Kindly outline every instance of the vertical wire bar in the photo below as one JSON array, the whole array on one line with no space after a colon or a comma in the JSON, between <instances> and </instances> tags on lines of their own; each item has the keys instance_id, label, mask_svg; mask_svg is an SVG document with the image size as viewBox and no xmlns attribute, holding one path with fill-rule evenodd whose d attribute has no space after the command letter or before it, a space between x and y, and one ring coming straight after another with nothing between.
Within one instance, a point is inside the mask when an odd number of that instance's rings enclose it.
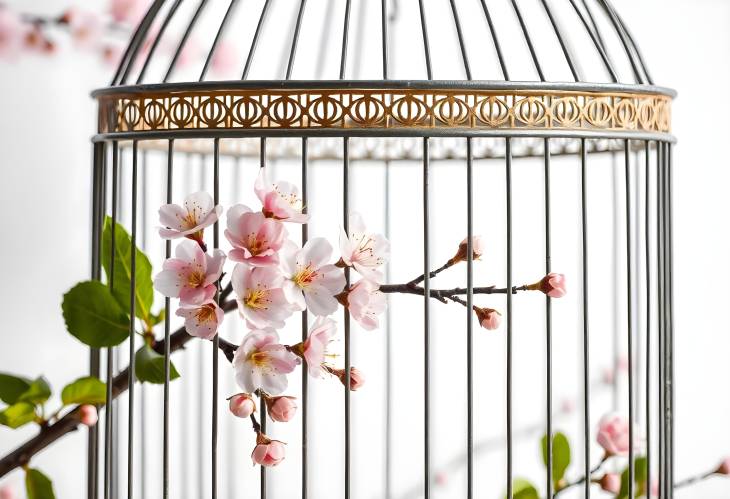
<instances>
[{"instance_id":1,"label":"vertical wire bar","mask_svg":"<svg viewBox=\"0 0 730 499\"><path fill-rule=\"evenodd\" d=\"M663 408L661 416L663 420L663 429L662 442L664 451L662 460L663 468L661 475L663 483L663 497L670 499L672 492L672 484L670 480L670 463L669 454L671 450L669 442L669 436L671 431L670 402L668 394L669 376L670 369L669 360L670 343L669 334L670 327L668 319L668 309L667 305L671 278L668 273L668 259L667 236L668 228L667 203L667 180L668 176L667 165L667 143L661 143L662 153L661 169L662 173L661 193L662 197L662 271L663 275L662 298L662 321L663 325L662 354L663 371L662 376L662 386Z\"/></svg>"},{"instance_id":2,"label":"vertical wire bar","mask_svg":"<svg viewBox=\"0 0 730 499\"><path fill-rule=\"evenodd\" d=\"M502 73L504 79L508 81L510 80L503 53L501 48L493 21L485 0L481 0L481 3L490 32L490 33Z\"/></svg>"},{"instance_id":3,"label":"vertical wire bar","mask_svg":"<svg viewBox=\"0 0 730 499\"><path fill-rule=\"evenodd\" d=\"M104 499L112 499L113 482L112 467L114 462L112 447L114 405L113 400L112 382L114 375L114 347L107 348L106 369L105 436L104 493ZM109 251L110 255L108 281L109 289L113 294L114 284L114 263L116 248L115 236L117 215L117 195L118 163L119 155L118 144L115 140L112 144L112 171L110 237ZM106 257L102 253L102 258Z\"/></svg>"},{"instance_id":4,"label":"vertical wire bar","mask_svg":"<svg viewBox=\"0 0 730 499\"><path fill-rule=\"evenodd\" d=\"M212 341L212 417L211 432L211 491L212 499L217 499L218 485L218 404L219 380L219 371L218 367L219 359L219 336L217 332ZM220 142L220 138L214 138L214 152L213 177L214 207L220 203L220 187L219 174ZM213 226L213 246L215 252L219 247L219 222L217 219ZM216 301L220 306L220 280L216 284Z\"/></svg>"},{"instance_id":5,"label":"vertical wire bar","mask_svg":"<svg viewBox=\"0 0 730 499\"><path fill-rule=\"evenodd\" d=\"M165 310L164 333L165 342L164 353L164 376L163 399L163 474L162 479L163 499L168 499L169 495L169 465L170 461L169 450L170 388L170 297L165 297ZM172 204L174 147L174 141L172 138L168 143L167 169L166 182L166 204ZM167 239L165 242L165 260L169 259L171 255L171 240Z\"/></svg>"},{"instance_id":6,"label":"vertical wire bar","mask_svg":"<svg viewBox=\"0 0 730 499\"><path fill-rule=\"evenodd\" d=\"M304 11L306 4L306 0L301 0L301 1L297 17L295 30L293 35L289 58L288 61L285 79L289 80L291 78L300 32Z\"/></svg>"},{"instance_id":7,"label":"vertical wire bar","mask_svg":"<svg viewBox=\"0 0 730 499\"><path fill-rule=\"evenodd\" d=\"M629 412L628 416L629 422L629 482L628 487L629 493L629 497L634 497L634 491L635 487L634 482L635 473L634 466L634 394L633 371L633 315L632 270L631 243L632 245L631 228L631 189L630 166L630 140L625 140L624 154L625 170L626 228L626 256L627 260L626 264L627 270L626 280L627 284L627 332L628 352L627 356L628 364L628 392Z\"/></svg>"},{"instance_id":8,"label":"vertical wire bar","mask_svg":"<svg viewBox=\"0 0 730 499\"><path fill-rule=\"evenodd\" d=\"M471 81L472 77L468 57L466 50L462 29L457 9L455 4L455 0L450 0L451 8L460 48L464 68L467 79Z\"/></svg>"},{"instance_id":9,"label":"vertical wire bar","mask_svg":"<svg viewBox=\"0 0 730 499\"><path fill-rule=\"evenodd\" d=\"M266 499L267 495L267 472L266 467L260 465L260 499ZM267 430L267 418L266 405L264 401L260 399L260 419L261 431L265 434ZM260 160L261 168L266 168L266 137L261 137L260 142Z\"/></svg>"},{"instance_id":10,"label":"vertical wire bar","mask_svg":"<svg viewBox=\"0 0 730 499\"><path fill-rule=\"evenodd\" d=\"M227 25L231 18L237 4L238 0L231 0L228 8L225 13L207 56L198 81L204 81L216 50L225 31Z\"/></svg>"},{"instance_id":11,"label":"vertical wire bar","mask_svg":"<svg viewBox=\"0 0 730 499\"><path fill-rule=\"evenodd\" d=\"M646 82L652 86L654 82L648 71L648 69L641 52L638 46L635 42L631 33L619 14L610 3L604 2L605 6L609 9L611 13L615 18L618 23L620 30L620 35L624 34L629 44L633 50L640 66L646 78Z\"/></svg>"},{"instance_id":12,"label":"vertical wire bar","mask_svg":"<svg viewBox=\"0 0 730 499\"><path fill-rule=\"evenodd\" d=\"M578 6L575 0L569 0L575 11L592 40L613 82L616 83L618 78L612 63L609 58L597 33L592 30L587 20Z\"/></svg>"},{"instance_id":13,"label":"vertical wire bar","mask_svg":"<svg viewBox=\"0 0 730 499\"><path fill-rule=\"evenodd\" d=\"M112 412L112 449L113 453L112 468L112 499L118 499L120 495L121 482L120 478L121 460L121 435L120 431L121 425L120 412L121 402L116 398L113 402L114 408ZM123 220L124 214L125 183L124 182L124 149L120 145L118 161L119 163L118 181L117 218L119 221ZM114 363L117 367L121 365L121 360L122 348L114 348Z\"/></svg>"},{"instance_id":14,"label":"vertical wire bar","mask_svg":"<svg viewBox=\"0 0 730 499\"><path fill-rule=\"evenodd\" d=\"M94 161L92 209L92 253L91 272L93 280L101 280L102 237L105 208L106 173L106 143L96 143L93 147ZM87 451L87 494L89 499L96 499L98 495L98 469L99 447L99 433L97 425L88 428ZM97 348L90 348L89 353L90 376L100 377L101 350Z\"/></svg>"},{"instance_id":15,"label":"vertical wire bar","mask_svg":"<svg viewBox=\"0 0 730 499\"><path fill-rule=\"evenodd\" d=\"M197 366L198 386L198 399L195 405L198 411L198 425L199 431L197 431L199 448L197 456L199 469L203 469L205 460L204 454L205 442L205 432L203 431L206 411L206 405L202 403L205 392L205 384L204 373L206 353L204 344L201 341L198 345L198 362ZM207 158L207 154L199 154L199 190L205 190L206 181L205 168ZM202 472L198 478L198 495L202 498L205 494L205 489L204 476Z\"/></svg>"},{"instance_id":16,"label":"vertical wire bar","mask_svg":"<svg viewBox=\"0 0 730 499\"><path fill-rule=\"evenodd\" d=\"M507 137L505 141L506 207L506 238L507 282L507 304L506 373L506 414L507 466L507 498L511 499L513 495L513 459L512 400L513 396L512 391L512 327L513 323L512 316L512 262L512 164L511 138Z\"/></svg>"},{"instance_id":17,"label":"vertical wire bar","mask_svg":"<svg viewBox=\"0 0 730 499\"><path fill-rule=\"evenodd\" d=\"M343 32L341 53L340 64L339 79L345 79L347 57L347 53L349 33L349 29L351 6L351 0L346 0L346 3L344 19Z\"/></svg>"},{"instance_id":18,"label":"vertical wire bar","mask_svg":"<svg viewBox=\"0 0 730 499\"><path fill-rule=\"evenodd\" d=\"M382 72L384 81L388 79L388 47L389 43L388 36L388 15L387 0L381 0L381 33L382 55Z\"/></svg>"},{"instance_id":19,"label":"vertical wire bar","mask_svg":"<svg viewBox=\"0 0 730 499\"><path fill-rule=\"evenodd\" d=\"M419 0L419 7L421 28L422 32L423 44L425 60L428 81L433 78L430 53L430 46L428 34L424 3L423 0Z\"/></svg>"},{"instance_id":20,"label":"vertical wire bar","mask_svg":"<svg viewBox=\"0 0 730 499\"><path fill-rule=\"evenodd\" d=\"M553 446L552 413L552 307L551 296L545 295L546 313L546 433L547 437L546 444L546 487L548 498L552 498L553 490L552 478ZM544 138L544 197L545 209L545 274L548 275L551 271L551 221L550 198L550 172L551 160L549 138Z\"/></svg>"},{"instance_id":21,"label":"vertical wire bar","mask_svg":"<svg viewBox=\"0 0 730 499\"><path fill-rule=\"evenodd\" d=\"M133 499L134 495L134 450L135 370L135 314L136 304L135 300L136 290L136 251L130 251L130 298L129 313L130 321L129 344L128 397L128 413L127 484L127 491L128 499ZM135 139L132 146L131 211L131 240L130 247L135 249L137 234L137 190L138 144Z\"/></svg>"},{"instance_id":22,"label":"vertical wire bar","mask_svg":"<svg viewBox=\"0 0 730 499\"><path fill-rule=\"evenodd\" d=\"M135 83L139 85L143 80L149 65L160 42L169 24L183 0L176 0L175 2L168 12L151 45L142 68Z\"/></svg>"},{"instance_id":23,"label":"vertical wire bar","mask_svg":"<svg viewBox=\"0 0 730 499\"><path fill-rule=\"evenodd\" d=\"M644 194L645 202L644 224L645 254L645 275L646 297L646 338L645 367L645 399L646 449L647 471L647 490L646 488L647 499L651 499L651 479L652 475L651 468L652 461L651 444L651 328L651 275L650 228L650 145L649 141L644 141L645 163L645 190Z\"/></svg>"},{"instance_id":24,"label":"vertical wire bar","mask_svg":"<svg viewBox=\"0 0 730 499\"><path fill-rule=\"evenodd\" d=\"M664 286L665 276L664 272L663 235L664 230L663 219L663 194L662 190L663 180L662 162L663 152L663 143L656 141L657 155L656 169L657 173L656 187L657 191L657 214L656 218L657 226L657 312L658 346L657 354L658 360L658 377L657 381L659 410L658 427L658 440L659 454L658 459L659 473L659 498L665 497L666 491L664 478L665 474L665 442L664 438L665 428L665 421L664 416L665 406L663 385L664 381L664 344L665 326L663 318L664 310Z\"/></svg>"},{"instance_id":25,"label":"vertical wire bar","mask_svg":"<svg viewBox=\"0 0 730 499\"><path fill-rule=\"evenodd\" d=\"M251 65L258 43L261 32L271 0L266 0L261 12L251 44L241 79L246 81Z\"/></svg>"},{"instance_id":26,"label":"vertical wire bar","mask_svg":"<svg viewBox=\"0 0 730 499\"><path fill-rule=\"evenodd\" d=\"M548 17L565 58L574 79L577 82L582 80L579 74L578 68L574 62L566 41L563 36L560 28L548 4L548 0L542 0L543 7Z\"/></svg>"},{"instance_id":27,"label":"vertical wire bar","mask_svg":"<svg viewBox=\"0 0 730 499\"><path fill-rule=\"evenodd\" d=\"M385 366L386 388L386 420L385 443L386 448L385 457L385 499L391 499L392 493L392 477L391 473L392 457L392 425L393 421L392 408L392 367L393 363L392 352L393 350L391 328L391 309L389 305L385 312L386 334L386 353ZM385 204L384 208L385 214L384 230L386 239L390 240L391 231L390 220L390 166L390 161L385 160ZM391 282L390 264L388 261L385 268L385 282Z\"/></svg>"},{"instance_id":28,"label":"vertical wire bar","mask_svg":"<svg viewBox=\"0 0 730 499\"><path fill-rule=\"evenodd\" d=\"M345 485L344 498L350 499L351 447L351 424L350 420L351 414L350 386L351 364L351 350L350 317L349 310L344 309L344 335L345 339L344 352L345 369L344 384L345 389L344 394L345 451L344 470ZM349 234L349 137L344 137L343 142L343 223L345 233ZM349 289L350 283L350 275L349 268L345 267L346 289Z\"/></svg>"},{"instance_id":29,"label":"vertical wire bar","mask_svg":"<svg viewBox=\"0 0 730 499\"><path fill-rule=\"evenodd\" d=\"M167 83L169 80L177 62L188 39L199 18L202 11L208 0L201 0L186 28L181 39L180 40L174 53L167 71L163 79L163 83Z\"/></svg>"},{"instance_id":30,"label":"vertical wire bar","mask_svg":"<svg viewBox=\"0 0 730 499\"><path fill-rule=\"evenodd\" d=\"M308 482L307 478L308 472L308 452L307 448L308 442L308 378L306 362L302 372L302 424L301 428L302 434L302 446L301 450L302 466L301 470L302 478L301 499L307 499L308 495ZM303 137L301 154L302 156L301 173L303 213L308 213L308 141L307 137ZM308 334L308 316L306 308L302 313L301 333L302 341L306 341ZM301 240L302 248L308 242L308 224L304 223L301 228Z\"/></svg>"},{"instance_id":31,"label":"vertical wire bar","mask_svg":"<svg viewBox=\"0 0 730 499\"><path fill-rule=\"evenodd\" d=\"M674 419L675 408L674 399L674 322L673 303L674 299L673 286L673 213L672 187L673 183L672 176L673 163L672 144L668 142L665 147L667 152L667 270L669 289L667 300L668 316L669 320L668 377L669 392L668 397L669 401L667 414L669 418L669 431L668 454L669 465L668 469L669 499L673 499L674 487L674 440L675 436Z\"/></svg>"},{"instance_id":32,"label":"vertical wire bar","mask_svg":"<svg viewBox=\"0 0 730 499\"><path fill-rule=\"evenodd\" d=\"M619 356L619 344L621 341L618 321L620 296L618 284L621 278L620 274L618 261L620 249L619 208L618 161L616 152L611 152L612 211L612 250L611 254L612 260L612 279L613 284L612 291L612 309L611 368L614 374L610 382L611 386L612 410L617 412L619 408L619 401L618 378L615 374L621 371Z\"/></svg>"},{"instance_id":33,"label":"vertical wire bar","mask_svg":"<svg viewBox=\"0 0 730 499\"><path fill-rule=\"evenodd\" d=\"M140 499L146 499L147 473L147 458L146 454L147 440L147 425L145 416L147 404L147 387L142 382L139 392L139 412L140 416L139 425L139 441L140 495ZM142 251L146 251L147 209L147 183L148 161L149 151L145 149L141 154L141 181L139 198L141 202L139 210L139 229L140 233L139 242L139 246Z\"/></svg>"},{"instance_id":34,"label":"vertical wire bar","mask_svg":"<svg viewBox=\"0 0 730 499\"><path fill-rule=\"evenodd\" d=\"M510 0L518 20L531 56L536 70L541 81L545 81L545 77L538 59L537 54L528 30L516 0Z\"/></svg>"},{"instance_id":35,"label":"vertical wire bar","mask_svg":"<svg viewBox=\"0 0 730 499\"><path fill-rule=\"evenodd\" d=\"M582 311L583 353L583 375L584 409L583 413L584 467L584 494L586 499L590 498L590 408L590 382L589 378L590 368L590 356L588 306L588 266L587 199L587 180L586 176L587 168L586 139L582 138L581 143L581 233L582 240L581 244L582 254Z\"/></svg>"},{"instance_id":36,"label":"vertical wire bar","mask_svg":"<svg viewBox=\"0 0 730 499\"><path fill-rule=\"evenodd\" d=\"M469 499L473 498L474 480L474 454L473 405L473 387L474 383L473 368L473 239L473 163L472 140L470 136L466 139L467 151L467 201L467 308L466 312L467 338L467 495ZM508 185L508 213L511 209L511 189ZM511 244L511 226L508 230L508 248ZM508 226L510 224L509 217L512 215L508 215ZM508 169L508 183L510 182ZM508 290L512 285L508 284Z\"/></svg>"},{"instance_id":37,"label":"vertical wire bar","mask_svg":"<svg viewBox=\"0 0 730 499\"><path fill-rule=\"evenodd\" d=\"M429 171L430 167L429 144L429 138L425 137L423 143L423 183L422 188L423 210L423 255L424 277L423 283L424 291L424 408L424 498L429 499L431 496L431 409L430 386L431 353L430 330L430 226L429 199Z\"/></svg>"}]
</instances>

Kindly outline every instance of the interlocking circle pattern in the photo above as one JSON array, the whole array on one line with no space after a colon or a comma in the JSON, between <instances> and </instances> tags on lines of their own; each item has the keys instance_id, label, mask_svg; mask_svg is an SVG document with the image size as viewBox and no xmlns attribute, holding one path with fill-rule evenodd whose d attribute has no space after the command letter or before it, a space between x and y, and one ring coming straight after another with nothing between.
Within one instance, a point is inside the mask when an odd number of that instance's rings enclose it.
<instances>
[{"instance_id":1,"label":"interlocking circle pattern","mask_svg":"<svg viewBox=\"0 0 730 499\"><path fill-rule=\"evenodd\" d=\"M631 131L669 133L671 125L671 98L665 95L621 92L609 93L550 91L539 93L532 91L519 92L390 89L350 90L261 89L247 90L195 91L125 95L105 94L99 97L102 113L100 133L159 131L171 131L185 129L384 129L422 128L431 129L493 129Z\"/></svg>"}]
</instances>

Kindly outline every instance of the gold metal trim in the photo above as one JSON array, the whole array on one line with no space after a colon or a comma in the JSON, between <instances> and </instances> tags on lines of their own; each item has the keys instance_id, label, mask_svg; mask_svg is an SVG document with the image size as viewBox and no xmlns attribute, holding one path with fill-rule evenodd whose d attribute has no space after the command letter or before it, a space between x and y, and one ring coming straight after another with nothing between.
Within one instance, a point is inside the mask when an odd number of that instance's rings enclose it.
<instances>
[{"instance_id":1,"label":"gold metal trim","mask_svg":"<svg viewBox=\"0 0 730 499\"><path fill-rule=\"evenodd\" d=\"M555 91L514 90L507 91L403 89L263 89L179 91L100 95L100 133L189 130L281 129L292 130L322 129L327 130L356 129L462 129L636 131L659 133L671 133L671 97L661 94L646 94L625 92Z\"/></svg>"}]
</instances>

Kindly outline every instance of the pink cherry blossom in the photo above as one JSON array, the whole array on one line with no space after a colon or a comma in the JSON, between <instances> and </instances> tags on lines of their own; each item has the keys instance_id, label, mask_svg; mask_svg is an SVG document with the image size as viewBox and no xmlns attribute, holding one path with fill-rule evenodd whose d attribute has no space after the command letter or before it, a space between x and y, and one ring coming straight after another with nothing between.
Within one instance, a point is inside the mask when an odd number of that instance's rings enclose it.
<instances>
[{"instance_id":1,"label":"pink cherry blossom","mask_svg":"<svg viewBox=\"0 0 730 499\"><path fill-rule=\"evenodd\" d=\"M240 346L236 351L232 362L236 375L236 381L242 389L249 393L261 389L270 394L277 395L283 392L287 388L288 384L286 375L294 370L299 362L298 357L279 342L279 335L273 330L253 330L245 336Z\"/></svg>"},{"instance_id":2,"label":"pink cherry blossom","mask_svg":"<svg viewBox=\"0 0 730 499\"><path fill-rule=\"evenodd\" d=\"M602 490L615 494L619 493L621 488L621 479L619 475L615 473L606 473L600 480L599 484L600 484Z\"/></svg>"},{"instance_id":3,"label":"pink cherry blossom","mask_svg":"<svg viewBox=\"0 0 730 499\"><path fill-rule=\"evenodd\" d=\"M720 464L716 470L715 473L725 475L730 475L730 457L726 457Z\"/></svg>"},{"instance_id":4,"label":"pink cherry blossom","mask_svg":"<svg viewBox=\"0 0 730 499\"><path fill-rule=\"evenodd\" d=\"M185 318L184 326L187 332L192 336L210 340L214 338L218 330L224 319L224 312L214 300L209 300L199 305L188 305L180 307L176 312L176 315Z\"/></svg>"},{"instance_id":5,"label":"pink cherry blossom","mask_svg":"<svg viewBox=\"0 0 730 499\"><path fill-rule=\"evenodd\" d=\"M379 291L378 285L366 279L362 279L357 282L345 293L345 303L352 317L356 321L366 330L373 330L379 328L379 322L378 315L382 314L385 310L387 305L385 295Z\"/></svg>"},{"instance_id":6,"label":"pink cherry blossom","mask_svg":"<svg viewBox=\"0 0 730 499\"><path fill-rule=\"evenodd\" d=\"M298 408L295 397L287 396L270 397L266 401L267 403L268 413L272 420L279 422L288 422L295 416L297 408Z\"/></svg>"},{"instance_id":7,"label":"pink cherry blossom","mask_svg":"<svg viewBox=\"0 0 730 499\"><path fill-rule=\"evenodd\" d=\"M294 308L287 300L282 288L284 279L278 269L273 267L251 267L238 263L234 268L231 278L232 287L237 297L238 309L240 314L251 328L264 328L271 327L277 329L283 327L287 318L293 313Z\"/></svg>"},{"instance_id":8,"label":"pink cherry blossom","mask_svg":"<svg viewBox=\"0 0 730 499\"><path fill-rule=\"evenodd\" d=\"M214 250L212 256L204 253L198 244L192 241L184 240L175 249L176 258L170 258L163 263L163 270L154 278L154 287L166 297L179 297L183 305L200 305L209 300L214 296L216 289L215 283L220 278L226 255L220 250Z\"/></svg>"},{"instance_id":9,"label":"pink cherry blossom","mask_svg":"<svg viewBox=\"0 0 730 499\"><path fill-rule=\"evenodd\" d=\"M257 179L255 183L254 189L263 206L262 211L266 217L293 223L305 223L310 219L308 215L302 213L303 205L298 188L294 185L287 182L283 182L273 183L268 180L265 168L261 168Z\"/></svg>"},{"instance_id":10,"label":"pink cherry blossom","mask_svg":"<svg viewBox=\"0 0 730 499\"><path fill-rule=\"evenodd\" d=\"M494 330L498 328L501 322L501 314L497 311L493 309L489 308L482 308L474 306L473 308L481 326L488 330Z\"/></svg>"},{"instance_id":11,"label":"pink cherry blossom","mask_svg":"<svg viewBox=\"0 0 730 499\"><path fill-rule=\"evenodd\" d=\"M550 273L539 281L531 285L526 286L526 289L533 290L538 290L553 298L560 298L566 295L565 278L563 274L554 273Z\"/></svg>"},{"instance_id":12,"label":"pink cherry blossom","mask_svg":"<svg viewBox=\"0 0 730 499\"><path fill-rule=\"evenodd\" d=\"M336 332L336 322L330 318L318 317L313 324L309 331L307 339L301 344L301 353L306 361L309 374L314 377L322 377L324 373L322 365L325 360L327 346Z\"/></svg>"},{"instance_id":13,"label":"pink cherry blossom","mask_svg":"<svg viewBox=\"0 0 730 499\"><path fill-rule=\"evenodd\" d=\"M225 74L235 68L242 61L238 50L235 44L228 40L222 40L217 46L211 60L211 68L212 72L218 75Z\"/></svg>"},{"instance_id":14,"label":"pink cherry blossom","mask_svg":"<svg viewBox=\"0 0 730 499\"><path fill-rule=\"evenodd\" d=\"M624 455L628 454L630 445L629 434L629 423L623 416L614 413L606 415L600 420L597 432L597 443L604 449L606 456L620 455Z\"/></svg>"},{"instance_id":15,"label":"pink cherry blossom","mask_svg":"<svg viewBox=\"0 0 730 499\"><path fill-rule=\"evenodd\" d=\"M359 389L364 385L365 381L364 376L361 371L354 367L350 367L350 390L355 391ZM335 369L331 371L338 377L342 384L346 386L346 369Z\"/></svg>"},{"instance_id":16,"label":"pink cherry blossom","mask_svg":"<svg viewBox=\"0 0 730 499\"><path fill-rule=\"evenodd\" d=\"M0 488L0 499L16 499L17 497L15 490L10 484L6 484L1 487Z\"/></svg>"},{"instance_id":17,"label":"pink cherry blossom","mask_svg":"<svg viewBox=\"0 0 730 499\"><path fill-rule=\"evenodd\" d=\"M279 264L278 252L286 241L287 233L282 223L275 219L267 218L260 212L252 212L250 208L240 204L231 207L227 213L227 228L224 233L234 249L229 252L229 257L232 261L244 263L255 266L270 266Z\"/></svg>"},{"instance_id":18,"label":"pink cherry blossom","mask_svg":"<svg viewBox=\"0 0 730 499\"><path fill-rule=\"evenodd\" d=\"M245 393L241 393L233 396L229 400L229 409L232 414L240 418L249 418L256 410L256 404L249 394Z\"/></svg>"},{"instance_id":19,"label":"pink cherry blossom","mask_svg":"<svg viewBox=\"0 0 730 499\"><path fill-rule=\"evenodd\" d=\"M212 197L207 193L202 191L188 195L182 206L174 204L163 205L159 210L160 223L164 226L159 229L160 236L164 239L172 239L184 237L197 241L203 246L203 230L217 221L222 211L222 206L215 206Z\"/></svg>"},{"instance_id":20,"label":"pink cherry blossom","mask_svg":"<svg viewBox=\"0 0 730 499\"><path fill-rule=\"evenodd\" d=\"M120 46L111 44L107 44L102 47L100 54L103 62L110 66L116 66L120 61L123 54L123 50Z\"/></svg>"},{"instance_id":21,"label":"pink cherry blossom","mask_svg":"<svg viewBox=\"0 0 730 499\"><path fill-rule=\"evenodd\" d=\"M110 11L112 17L114 21L120 23L137 24L145 14L149 2L146 0L111 0Z\"/></svg>"},{"instance_id":22,"label":"pink cherry blossom","mask_svg":"<svg viewBox=\"0 0 730 499\"><path fill-rule=\"evenodd\" d=\"M285 458L285 450L284 443L279 441L270 439L263 434L259 432L257 439L257 444L254 449L251 456L254 463L267 467L272 467L277 465Z\"/></svg>"},{"instance_id":23,"label":"pink cherry blossom","mask_svg":"<svg viewBox=\"0 0 730 499\"><path fill-rule=\"evenodd\" d=\"M101 19L96 13L72 7L63 14L62 20L67 23L75 44L80 47L84 48L88 48L98 41L102 34L103 28Z\"/></svg>"},{"instance_id":24,"label":"pink cherry blossom","mask_svg":"<svg viewBox=\"0 0 730 499\"><path fill-rule=\"evenodd\" d=\"M449 260L449 264L453 265L459 262L468 260L468 256L467 237L460 244L456 254ZM476 235L472 237L472 259L475 260L479 259L484 253L484 243L481 236Z\"/></svg>"},{"instance_id":25,"label":"pink cherry blossom","mask_svg":"<svg viewBox=\"0 0 730 499\"><path fill-rule=\"evenodd\" d=\"M346 265L352 267L363 277L377 283L381 283L385 276L380 269L390 258L390 243L382 234L369 234L361 217L358 213L352 213L349 218L349 234L342 230L340 237L340 248L342 262Z\"/></svg>"},{"instance_id":26,"label":"pink cherry blossom","mask_svg":"<svg viewBox=\"0 0 730 499\"><path fill-rule=\"evenodd\" d=\"M79 407L79 416L80 422L84 425L88 427L92 427L97 423L98 419L98 413L96 407L92 405L86 404Z\"/></svg>"},{"instance_id":27,"label":"pink cherry blossom","mask_svg":"<svg viewBox=\"0 0 730 499\"><path fill-rule=\"evenodd\" d=\"M16 56L22 45L25 34L25 29L18 15L6 7L0 5L0 57L12 57Z\"/></svg>"},{"instance_id":28,"label":"pink cherry blossom","mask_svg":"<svg viewBox=\"0 0 730 499\"><path fill-rule=\"evenodd\" d=\"M342 291L346 283L343 270L329 263L333 249L325 238L312 238L303 246L300 250L294 243L288 242L282 252L282 267L285 278L283 288L289 301L301 310L307 309L316 316L325 316L334 313L338 304L335 296Z\"/></svg>"}]
</instances>

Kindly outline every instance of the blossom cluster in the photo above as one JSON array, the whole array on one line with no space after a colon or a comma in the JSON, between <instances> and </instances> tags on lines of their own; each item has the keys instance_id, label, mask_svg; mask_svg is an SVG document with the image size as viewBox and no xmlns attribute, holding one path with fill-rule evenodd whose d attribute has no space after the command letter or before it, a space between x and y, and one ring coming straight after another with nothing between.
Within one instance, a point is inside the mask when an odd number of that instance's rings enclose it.
<instances>
[{"instance_id":1,"label":"blossom cluster","mask_svg":"<svg viewBox=\"0 0 730 499\"><path fill-rule=\"evenodd\" d=\"M232 362L237 383L244 392L229 398L230 410L237 417L252 418L256 409L255 396L266 406L268 415L273 421L287 422L294 416L297 407L295 398L282 395L288 387L287 377L303 360L310 375L320 377L329 374L356 391L365 379L357 369L351 368L350 374L325 362L328 345L336 333L337 324L331 317L341 303L364 330L373 330L379 326L379 316L386 309L386 298L378 289L383 279L382 267L389 259L390 247L386 237L367 231L361 216L355 213L350 216L348 231L342 230L340 237L340 258L334 262L332 245L324 238L311 238L301 247L289 238L288 224L303 224L308 222L297 187L286 182L271 183L262 167L254 187L262 208L255 210L239 203L227 209L224 235L232 248L227 254L219 249L208 250L204 240L204 230L219 221L223 211L206 192L190 194L182 205L168 204L159 208L160 236L165 239L181 239L175 249L175 255L164 262L162 271L154 278L154 288L167 297L180 299L176 315L184 318L187 333L210 341L215 337L223 321L224 313L219 304L220 283L226 259L235 263L230 276L230 286L235 296L239 314L249 331L233 356ZM278 333L292 314L307 310L314 318L307 340L294 345L283 344ZM254 462L267 466L277 465L284 457L282 443L263 435L254 419L258 443L251 456ZM346 268L350 268L360 276L351 286L347 285Z\"/></svg>"}]
</instances>

